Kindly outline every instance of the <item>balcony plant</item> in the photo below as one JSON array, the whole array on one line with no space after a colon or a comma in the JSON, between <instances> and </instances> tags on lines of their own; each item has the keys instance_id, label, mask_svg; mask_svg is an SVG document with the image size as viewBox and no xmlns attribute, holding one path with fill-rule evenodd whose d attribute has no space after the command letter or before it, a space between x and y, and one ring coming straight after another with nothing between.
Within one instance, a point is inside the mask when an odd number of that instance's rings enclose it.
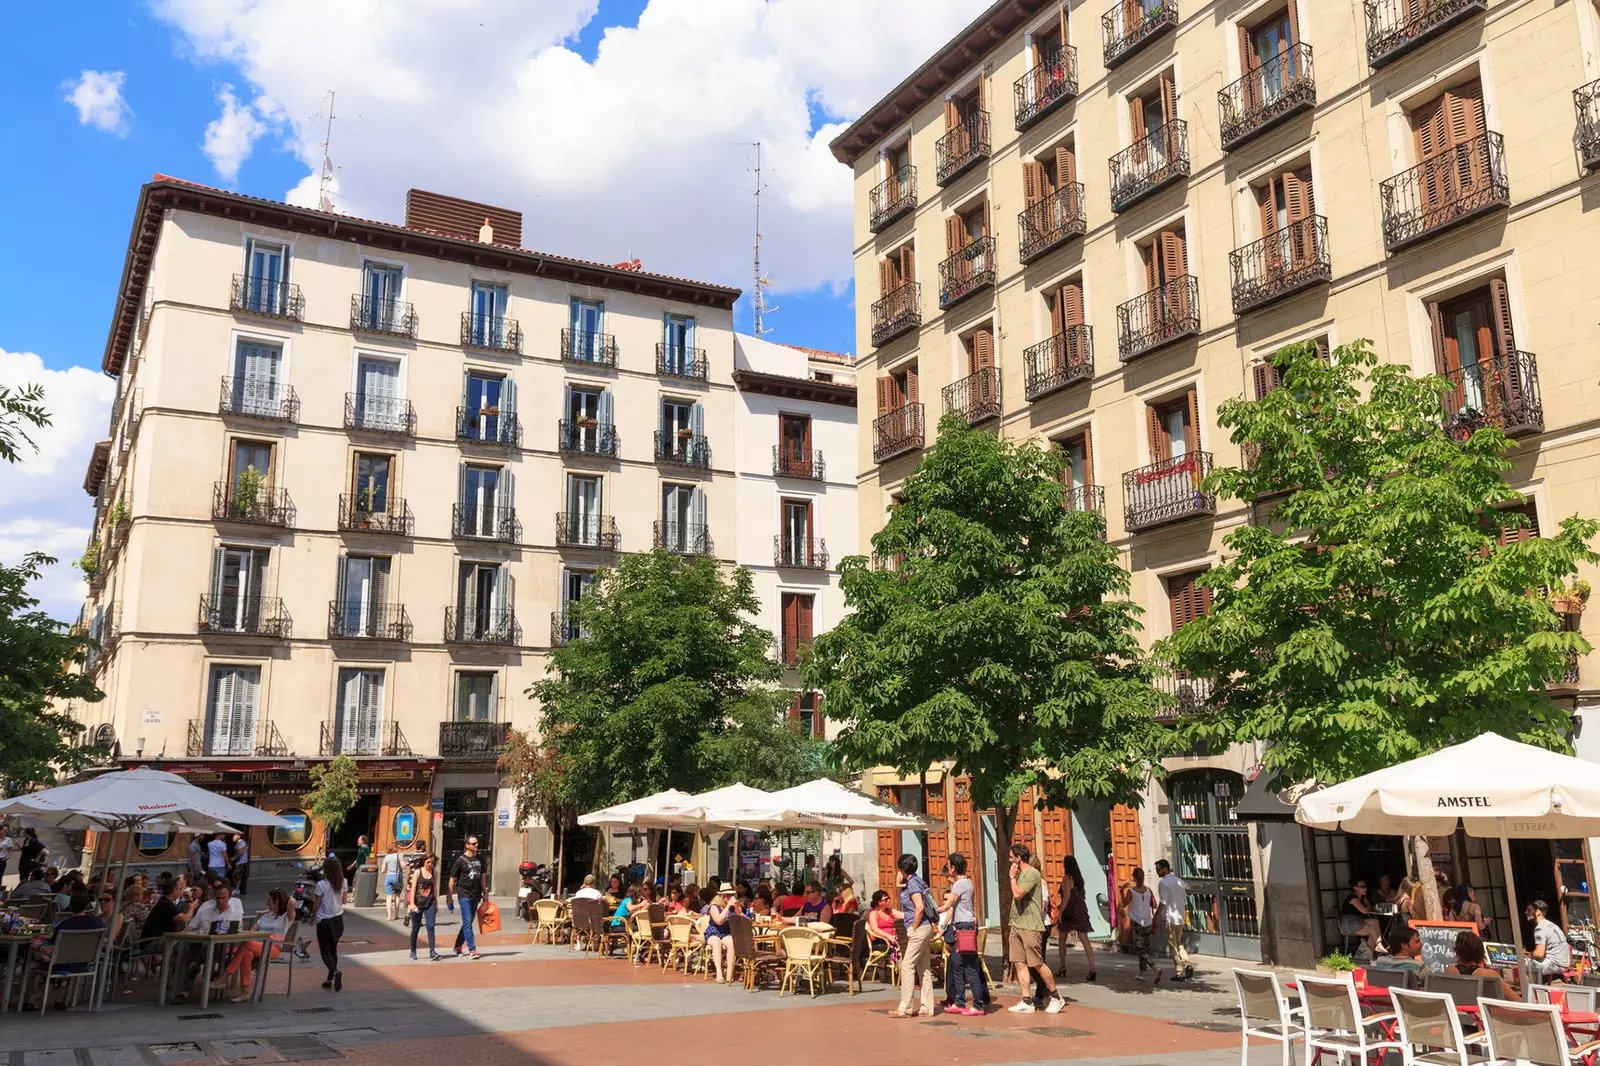
<instances>
[{"instance_id":1,"label":"balcony plant","mask_svg":"<svg viewBox=\"0 0 1600 1066\"><path fill-rule=\"evenodd\" d=\"M100 571L100 545L98 541L92 541L87 545L76 565L85 576L92 581Z\"/></svg>"},{"instance_id":2,"label":"balcony plant","mask_svg":"<svg viewBox=\"0 0 1600 1066\"><path fill-rule=\"evenodd\" d=\"M131 521L131 512L126 500L120 498L113 504L110 514L110 521L113 526L120 526Z\"/></svg>"},{"instance_id":3,"label":"balcony plant","mask_svg":"<svg viewBox=\"0 0 1600 1066\"><path fill-rule=\"evenodd\" d=\"M597 428L598 422L596 418L592 417L581 417L576 419L575 423L579 428L590 429Z\"/></svg>"},{"instance_id":4,"label":"balcony plant","mask_svg":"<svg viewBox=\"0 0 1600 1066\"><path fill-rule=\"evenodd\" d=\"M682 428L676 431L676 436L682 440L688 440L692 438L693 434L693 430L689 428Z\"/></svg>"},{"instance_id":5,"label":"balcony plant","mask_svg":"<svg viewBox=\"0 0 1600 1066\"><path fill-rule=\"evenodd\" d=\"M236 515L243 516L249 514L258 504L265 486L265 477L253 467L247 467L236 477L232 501L233 510Z\"/></svg>"},{"instance_id":6,"label":"balcony plant","mask_svg":"<svg viewBox=\"0 0 1600 1066\"><path fill-rule=\"evenodd\" d=\"M1581 614L1591 593L1591 586L1587 580L1577 579L1566 585L1557 588L1550 593L1549 600L1552 607L1558 614Z\"/></svg>"},{"instance_id":7,"label":"balcony plant","mask_svg":"<svg viewBox=\"0 0 1600 1066\"><path fill-rule=\"evenodd\" d=\"M372 523L372 516L375 511L374 505L377 492L375 487L369 486L360 490L358 494L357 520L361 529L369 529Z\"/></svg>"}]
</instances>

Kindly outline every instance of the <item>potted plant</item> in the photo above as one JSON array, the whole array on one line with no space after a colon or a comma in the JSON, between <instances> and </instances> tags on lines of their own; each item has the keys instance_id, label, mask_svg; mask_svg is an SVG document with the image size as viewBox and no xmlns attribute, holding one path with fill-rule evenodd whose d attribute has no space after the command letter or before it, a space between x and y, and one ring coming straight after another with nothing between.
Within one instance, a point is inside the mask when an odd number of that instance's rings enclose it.
<instances>
[{"instance_id":1,"label":"potted plant","mask_svg":"<svg viewBox=\"0 0 1600 1066\"><path fill-rule=\"evenodd\" d=\"M676 431L676 434L679 439L687 440L693 437L693 429L685 427L687 428L681 428Z\"/></svg>"},{"instance_id":2,"label":"potted plant","mask_svg":"<svg viewBox=\"0 0 1600 1066\"><path fill-rule=\"evenodd\" d=\"M246 468L238 474L235 482L232 503L234 513L239 516L246 516L256 507L265 484L264 476L252 466Z\"/></svg>"},{"instance_id":3,"label":"potted plant","mask_svg":"<svg viewBox=\"0 0 1600 1066\"><path fill-rule=\"evenodd\" d=\"M1558 614L1581 614L1591 592L1590 582L1580 579L1573 581L1570 585L1556 588L1549 595L1549 600L1552 607Z\"/></svg>"},{"instance_id":4,"label":"potted plant","mask_svg":"<svg viewBox=\"0 0 1600 1066\"><path fill-rule=\"evenodd\" d=\"M1355 962L1351 955L1343 951L1333 951L1321 958L1318 963L1317 968L1319 973L1336 976L1343 973L1355 971Z\"/></svg>"},{"instance_id":5,"label":"potted plant","mask_svg":"<svg viewBox=\"0 0 1600 1066\"><path fill-rule=\"evenodd\" d=\"M125 499L119 498L113 505L110 514L110 523L115 526L121 526L131 521L131 511Z\"/></svg>"},{"instance_id":6,"label":"potted plant","mask_svg":"<svg viewBox=\"0 0 1600 1066\"><path fill-rule=\"evenodd\" d=\"M498 405L491 405L485 404L480 409L480 414L487 417L496 416L500 413Z\"/></svg>"},{"instance_id":7,"label":"potted plant","mask_svg":"<svg viewBox=\"0 0 1600 1066\"><path fill-rule=\"evenodd\" d=\"M98 541L90 541L76 565L88 579L92 580L98 575L100 559L100 546Z\"/></svg>"},{"instance_id":8,"label":"potted plant","mask_svg":"<svg viewBox=\"0 0 1600 1066\"><path fill-rule=\"evenodd\" d=\"M595 417L585 416L577 419L576 424L579 428L590 429L597 428L598 422Z\"/></svg>"}]
</instances>

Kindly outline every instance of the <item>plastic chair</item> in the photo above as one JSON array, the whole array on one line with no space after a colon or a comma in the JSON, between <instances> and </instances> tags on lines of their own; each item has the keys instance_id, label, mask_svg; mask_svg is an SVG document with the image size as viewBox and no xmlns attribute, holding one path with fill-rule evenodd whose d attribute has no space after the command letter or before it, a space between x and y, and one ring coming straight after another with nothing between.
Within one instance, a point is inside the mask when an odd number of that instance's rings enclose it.
<instances>
[{"instance_id":1,"label":"plastic chair","mask_svg":"<svg viewBox=\"0 0 1600 1066\"><path fill-rule=\"evenodd\" d=\"M1403 1066L1473 1066L1484 1061L1480 1050L1486 1039L1485 1034L1464 1035L1456 1002L1447 993L1397 989L1389 992L1396 1011Z\"/></svg>"},{"instance_id":2,"label":"plastic chair","mask_svg":"<svg viewBox=\"0 0 1600 1066\"><path fill-rule=\"evenodd\" d=\"M1600 1049L1600 1040L1577 1046L1569 1045L1558 1007L1548 1004L1529 1004L1496 999L1482 999L1479 1004L1487 1036L1490 1062L1498 1066L1520 1066L1523 1062L1535 1066L1569 1066L1586 1061Z\"/></svg>"},{"instance_id":3,"label":"plastic chair","mask_svg":"<svg viewBox=\"0 0 1600 1066\"><path fill-rule=\"evenodd\" d=\"M1526 987L1525 994L1527 1002L1538 1004L1558 1003L1564 999L1566 1012L1597 1013L1597 1000L1600 1000L1600 989L1580 986L1531 984Z\"/></svg>"},{"instance_id":4,"label":"plastic chair","mask_svg":"<svg viewBox=\"0 0 1600 1066\"><path fill-rule=\"evenodd\" d=\"M1270 1040L1280 1045L1282 1066L1290 1066L1294 1044L1304 1038L1304 1028L1300 1021L1298 1009L1290 1005L1274 972L1234 969L1233 973L1242 1017L1241 1062L1248 1066L1250 1039L1254 1037Z\"/></svg>"},{"instance_id":5,"label":"plastic chair","mask_svg":"<svg viewBox=\"0 0 1600 1066\"><path fill-rule=\"evenodd\" d=\"M1366 968L1365 979L1368 987L1381 988L1397 988L1410 989L1420 984L1420 973L1416 971L1398 969Z\"/></svg>"},{"instance_id":6,"label":"plastic chair","mask_svg":"<svg viewBox=\"0 0 1600 1066\"><path fill-rule=\"evenodd\" d=\"M1380 1026L1396 1017L1392 1012L1363 1017L1355 986L1350 976L1334 979L1299 974L1296 979L1300 991L1305 1029L1305 1045L1308 1066L1321 1061L1323 1054L1330 1054L1343 1063L1347 1058L1367 1063L1374 1056L1388 1050L1403 1051L1402 1045L1383 1036Z\"/></svg>"},{"instance_id":7,"label":"plastic chair","mask_svg":"<svg viewBox=\"0 0 1600 1066\"><path fill-rule=\"evenodd\" d=\"M779 954L783 959L784 970L779 990L780 997L788 990L793 990L795 979L804 975L813 998L819 994L819 984L826 984L829 967L826 952L826 937L807 926L782 928L777 935Z\"/></svg>"},{"instance_id":8,"label":"plastic chair","mask_svg":"<svg viewBox=\"0 0 1600 1066\"><path fill-rule=\"evenodd\" d=\"M1442 973L1430 973L1425 977L1424 987L1426 991L1447 994L1459 1009L1464 1006L1473 1006L1490 991L1490 986L1485 980L1474 976Z\"/></svg>"},{"instance_id":9,"label":"plastic chair","mask_svg":"<svg viewBox=\"0 0 1600 1066\"><path fill-rule=\"evenodd\" d=\"M100 947L107 930L57 930L50 957L38 963L41 979L40 1013L43 1017L48 1005L49 987L52 981L59 981L68 991L76 984L88 978L93 988L93 980L98 972Z\"/></svg>"}]
</instances>

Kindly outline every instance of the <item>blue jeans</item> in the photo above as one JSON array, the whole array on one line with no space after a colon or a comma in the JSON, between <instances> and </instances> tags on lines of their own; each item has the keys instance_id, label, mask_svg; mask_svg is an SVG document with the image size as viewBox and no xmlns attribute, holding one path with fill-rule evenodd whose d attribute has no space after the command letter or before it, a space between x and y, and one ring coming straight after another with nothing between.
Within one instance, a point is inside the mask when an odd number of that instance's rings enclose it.
<instances>
[{"instance_id":1,"label":"blue jeans","mask_svg":"<svg viewBox=\"0 0 1600 1066\"><path fill-rule=\"evenodd\" d=\"M474 925L479 900L466 895L459 895L458 900L461 919L461 927L455 942L455 950L459 952L464 942L469 953L476 952Z\"/></svg>"},{"instance_id":2,"label":"blue jeans","mask_svg":"<svg viewBox=\"0 0 1600 1066\"><path fill-rule=\"evenodd\" d=\"M975 952L970 953L958 952L952 949L946 959L948 1000L958 1005L965 1005L966 994L970 992L973 1007L984 1007L989 999L989 993L982 974L979 957ZM958 930L977 928L975 923L964 922L953 925Z\"/></svg>"},{"instance_id":3,"label":"blue jeans","mask_svg":"<svg viewBox=\"0 0 1600 1066\"><path fill-rule=\"evenodd\" d=\"M416 952L419 933L422 927L426 926L430 956L436 955L435 934L435 922L437 911L436 901L411 913L410 952L414 956Z\"/></svg>"}]
</instances>

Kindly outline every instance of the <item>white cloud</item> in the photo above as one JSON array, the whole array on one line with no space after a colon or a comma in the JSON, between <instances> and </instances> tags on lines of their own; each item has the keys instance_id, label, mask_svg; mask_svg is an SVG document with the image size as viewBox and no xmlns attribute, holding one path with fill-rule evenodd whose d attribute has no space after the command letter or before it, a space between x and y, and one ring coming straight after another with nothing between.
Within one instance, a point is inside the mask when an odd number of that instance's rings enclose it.
<instances>
[{"instance_id":1,"label":"white cloud","mask_svg":"<svg viewBox=\"0 0 1600 1066\"><path fill-rule=\"evenodd\" d=\"M749 142L761 141L768 193L763 199L764 259L779 290L846 285L851 275L851 174L826 151L839 126L882 95L988 4L980 0L651 0L635 27L607 27L592 63L563 44L595 15L595 0L545 0L534 6L488 0L412 0L401 17L379 0L157 0L156 10L180 31L198 59L225 63L279 106L290 147L312 176L293 191L297 201L314 200L324 127L313 119L328 88L338 93L331 155L339 169L340 208L360 216L398 219L406 187L421 187L521 209L527 247L605 261L640 255L647 269L748 286L749 245L753 226ZM812 130L812 100L829 122Z\"/></svg>"},{"instance_id":2,"label":"white cloud","mask_svg":"<svg viewBox=\"0 0 1600 1066\"><path fill-rule=\"evenodd\" d=\"M83 70L76 82L68 82L62 87L68 90L64 100L76 107L80 123L122 136L127 133L127 122L132 114L121 92L127 76L121 71L105 71Z\"/></svg>"},{"instance_id":3,"label":"white cloud","mask_svg":"<svg viewBox=\"0 0 1600 1066\"><path fill-rule=\"evenodd\" d=\"M252 152L255 142L267 128L251 105L241 103L234 93L231 85L223 84L217 93L216 99L222 110L221 114L206 127L202 149L219 175L230 184L235 181L242 163Z\"/></svg>"}]
</instances>

